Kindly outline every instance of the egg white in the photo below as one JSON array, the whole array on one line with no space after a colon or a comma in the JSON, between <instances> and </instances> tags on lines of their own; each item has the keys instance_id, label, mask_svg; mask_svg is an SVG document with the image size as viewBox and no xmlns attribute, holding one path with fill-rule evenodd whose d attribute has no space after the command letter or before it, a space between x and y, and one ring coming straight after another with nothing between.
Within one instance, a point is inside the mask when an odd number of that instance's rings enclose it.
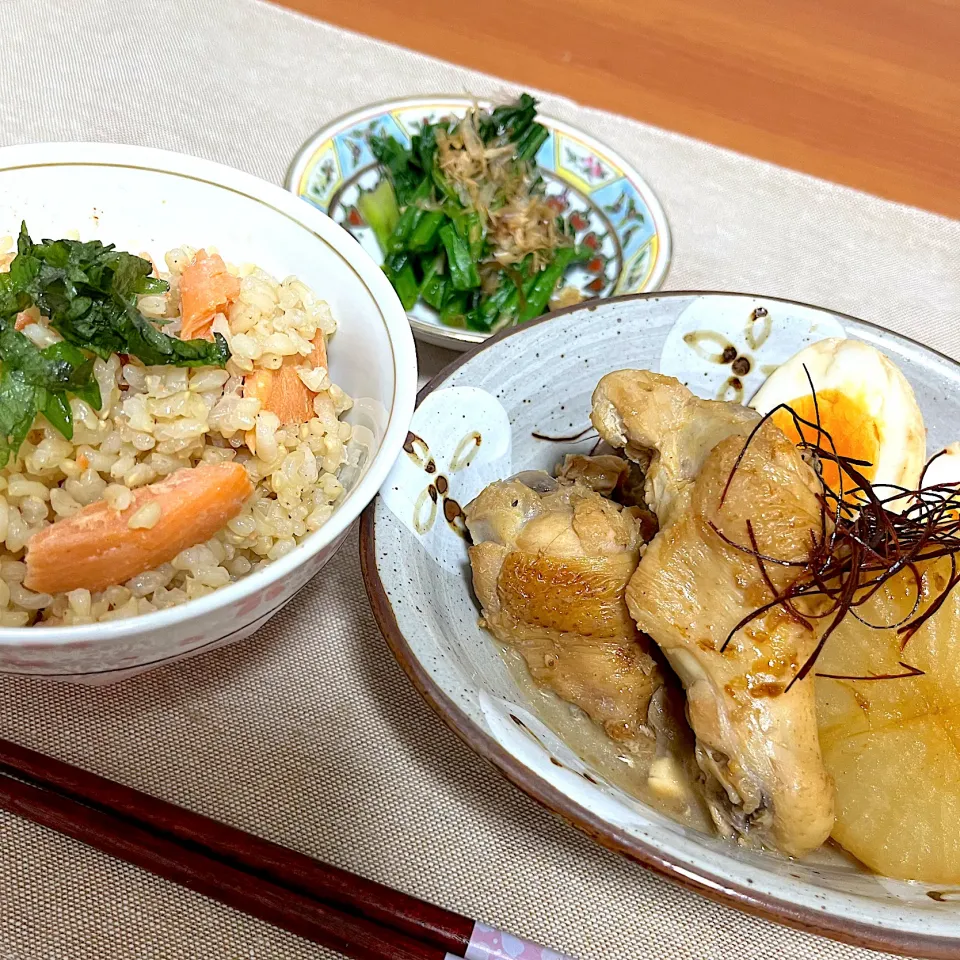
<instances>
[{"instance_id":1,"label":"egg white","mask_svg":"<svg viewBox=\"0 0 960 960\"><path fill-rule=\"evenodd\" d=\"M953 442L932 457L923 474L922 484L924 488L945 484L960 485L960 442Z\"/></svg>"}]
</instances>

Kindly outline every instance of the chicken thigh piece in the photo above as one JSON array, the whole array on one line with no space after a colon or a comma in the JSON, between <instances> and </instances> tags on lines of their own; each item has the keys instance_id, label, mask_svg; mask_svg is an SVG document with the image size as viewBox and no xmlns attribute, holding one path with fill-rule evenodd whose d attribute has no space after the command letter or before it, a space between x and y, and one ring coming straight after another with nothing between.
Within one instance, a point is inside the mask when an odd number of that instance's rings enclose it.
<instances>
[{"instance_id":1,"label":"chicken thigh piece","mask_svg":"<svg viewBox=\"0 0 960 960\"><path fill-rule=\"evenodd\" d=\"M609 454L594 455L574 454L567 454L557 470L557 477L562 481L573 483L580 481L595 492L607 498L613 498L614 493L629 479L632 462L619 455Z\"/></svg>"},{"instance_id":2,"label":"chicken thigh piece","mask_svg":"<svg viewBox=\"0 0 960 960\"><path fill-rule=\"evenodd\" d=\"M657 517L647 507L644 494L645 464L638 464L619 455L603 454L595 455L567 454L557 470L557 477L563 482L582 482L596 492L624 506L633 508L631 512L639 523L642 542L649 542L658 530Z\"/></svg>"},{"instance_id":3,"label":"chicken thigh piece","mask_svg":"<svg viewBox=\"0 0 960 960\"><path fill-rule=\"evenodd\" d=\"M470 549L474 587L483 611L483 625L501 641L522 653L534 681L581 708L613 739L626 744L654 736L646 722L650 698L662 683L662 674L650 651L649 640L640 634L623 601L625 588L639 561L639 526L630 512L607 500L582 483L560 484L545 474L529 475L489 485L466 509L466 522L474 544Z\"/></svg>"},{"instance_id":4,"label":"chicken thigh piece","mask_svg":"<svg viewBox=\"0 0 960 960\"><path fill-rule=\"evenodd\" d=\"M592 418L603 439L631 455L652 456L646 479L646 499L659 517L660 531L648 546L626 590L626 601L637 624L657 642L686 689L688 717L697 739L697 760L706 780L708 805L719 829L799 857L817 848L829 835L833 822L833 787L823 765L816 723L813 675L788 686L815 647L825 622L814 617L813 599L796 599L797 617L779 605L736 632L725 651L720 649L738 623L782 591L795 578L799 567L766 562L762 571L752 550L751 531L760 555L801 564L808 559L813 539L822 536L819 478L772 422L763 423L747 446L746 438L759 422L757 413L729 403L699 400L675 379L643 371L619 371L602 378L594 394Z\"/></svg>"}]
</instances>

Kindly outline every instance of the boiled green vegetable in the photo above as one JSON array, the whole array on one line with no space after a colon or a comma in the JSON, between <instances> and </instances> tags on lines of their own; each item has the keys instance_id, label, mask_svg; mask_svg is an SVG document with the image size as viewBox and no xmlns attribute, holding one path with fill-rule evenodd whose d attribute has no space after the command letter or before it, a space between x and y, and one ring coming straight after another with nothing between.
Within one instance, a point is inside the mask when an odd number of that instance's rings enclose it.
<instances>
[{"instance_id":1,"label":"boiled green vegetable","mask_svg":"<svg viewBox=\"0 0 960 960\"><path fill-rule=\"evenodd\" d=\"M392 137L371 137L371 150L387 174L373 190L360 194L358 212L373 230L384 255L384 269L407 311L420 299L439 312L442 322L481 331L490 331L543 314L571 264L589 257L591 251L576 246L571 229L548 204L534 158L550 134L536 119L537 102L525 93L515 103L499 106L491 111L470 111L464 119L425 123L406 148Z\"/></svg>"}]
</instances>

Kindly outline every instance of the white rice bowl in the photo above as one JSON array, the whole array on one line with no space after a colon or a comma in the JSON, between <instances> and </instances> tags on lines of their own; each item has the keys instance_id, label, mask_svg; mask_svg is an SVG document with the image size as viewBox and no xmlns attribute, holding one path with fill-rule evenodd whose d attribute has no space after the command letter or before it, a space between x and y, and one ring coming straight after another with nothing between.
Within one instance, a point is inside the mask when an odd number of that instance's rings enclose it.
<instances>
[{"instance_id":1,"label":"white rice bowl","mask_svg":"<svg viewBox=\"0 0 960 960\"><path fill-rule=\"evenodd\" d=\"M256 263L272 277L296 276L328 304L340 326L329 344L329 376L355 403L339 419L350 424L351 434L337 478L345 489L334 498L330 516L314 533L292 534L295 546L273 560L245 546L252 570L219 587L193 582L197 598L137 615L95 620L91 595L90 622L47 620L42 630L0 624L0 672L103 684L244 638L277 613L333 556L350 527L384 481L405 440L417 390L417 363L409 323L389 280L349 234L309 204L274 185L220 164L171 152L115 144L45 143L0 148L0 232L13 232L24 219L34 239L65 237L77 230L85 241L96 239L135 253L148 249L163 268L163 252L187 242L219 251L228 261ZM21 583L18 566L0 573L6 585ZM82 440L80 432L64 454L69 460ZM213 547L214 566L229 569ZM126 486L100 474L106 485ZM78 615L87 616L81 595ZM209 383L195 394L212 392ZM9 490L0 491L9 506ZM163 589L178 588L173 579Z\"/></svg>"}]
</instances>

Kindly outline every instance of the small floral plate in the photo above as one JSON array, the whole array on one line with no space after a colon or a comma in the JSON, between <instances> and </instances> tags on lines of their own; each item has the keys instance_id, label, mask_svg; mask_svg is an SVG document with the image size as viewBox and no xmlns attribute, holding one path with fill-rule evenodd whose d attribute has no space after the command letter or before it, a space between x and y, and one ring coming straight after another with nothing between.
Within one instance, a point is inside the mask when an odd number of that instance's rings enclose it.
<instances>
[{"instance_id":1,"label":"small floral plate","mask_svg":"<svg viewBox=\"0 0 960 960\"><path fill-rule=\"evenodd\" d=\"M566 216L576 232L577 241L595 250L594 258L571 269L565 280L591 298L657 290L665 279L672 245L664 212L649 186L627 162L609 149L567 123L541 116L537 119L550 131L536 158L557 213ZM392 136L406 145L424 124L448 117L462 117L474 103L487 108L491 103L464 97L434 96L398 99L369 106L333 121L310 138L296 156L286 175L286 187L321 210L354 235L368 254L381 264L383 257L372 230L365 224L356 206L361 191L374 188L383 175L369 149L371 135ZM421 340L461 351L487 338L490 334L444 326L434 310L420 301L408 315L414 334Z\"/></svg>"}]
</instances>

